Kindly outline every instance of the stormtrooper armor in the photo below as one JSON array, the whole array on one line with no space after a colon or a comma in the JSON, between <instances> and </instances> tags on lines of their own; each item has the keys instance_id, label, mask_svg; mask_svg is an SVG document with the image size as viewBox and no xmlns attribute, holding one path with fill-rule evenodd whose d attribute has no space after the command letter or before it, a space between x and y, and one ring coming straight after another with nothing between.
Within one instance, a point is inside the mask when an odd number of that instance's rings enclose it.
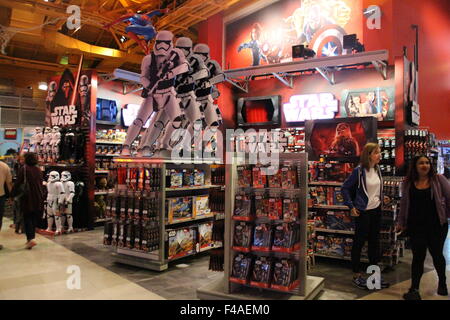
<instances>
[{"instance_id":1,"label":"stormtrooper armor","mask_svg":"<svg viewBox=\"0 0 450 320\"><path fill-rule=\"evenodd\" d=\"M60 174L56 171L51 171L47 183L47 189L48 193L47 198L47 218L48 226L47 231L51 233L53 226L54 221L56 226L56 231L55 235L62 234L61 208L65 199L65 194L62 182L60 182Z\"/></svg>"},{"instance_id":2,"label":"stormtrooper armor","mask_svg":"<svg viewBox=\"0 0 450 320\"><path fill-rule=\"evenodd\" d=\"M53 100L57 92L57 83L54 81L52 81L48 86L48 90L46 100L49 103L51 103Z\"/></svg>"},{"instance_id":3,"label":"stormtrooper armor","mask_svg":"<svg viewBox=\"0 0 450 320\"><path fill-rule=\"evenodd\" d=\"M64 209L62 213L62 219L61 223L63 228L67 219L68 232L73 232L73 220L72 211L73 199L75 195L75 185L73 181L71 181L71 173L67 171L63 171L61 174L61 180L65 194L64 201Z\"/></svg>"},{"instance_id":4,"label":"stormtrooper armor","mask_svg":"<svg viewBox=\"0 0 450 320\"><path fill-rule=\"evenodd\" d=\"M52 137L50 142L51 150L51 159L56 162L59 157L59 148L61 136L60 129L58 126L54 126L52 130Z\"/></svg>"},{"instance_id":5,"label":"stormtrooper armor","mask_svg":"<svg viewBox=\"0 0 450 320\"><path fill-rule=\"evenodd\" d=\"M33 152L37 153L39 155L41 151L41 144L44 137L42 132L42 128L38 127L36 127L35 130L35 132L31 138L31 146L30 151Z\"/></svg>"},{"instance_id":6,"label":"stormtrooper armor","mask_svg":"<svg viewBox=\"0 0 450 320\"><path fill-rule=\"evenodd\" d=\"M51 146L51 141L53 136L52 131L53 130L49 127L46 127L44 133L43 138L41 143L42 157L43 161L48 161L49 158L51 154L52 149Z\"/></svg>"},{"instance_id":7,"label":"stormtrooper armor","mask_svg":"<svg viewBox=\"0 0 450 320\"><path fill-rule=\"evenodd\" d=\"M216 84L225 80L225 76L218 62L210 59L210 48L205 44L197 44L194 48L194 53L200 55L203 59L209 71L209 77L201 79L197 82L198 89L196 90L196 94L198 101L201 105L201 109L203 113L204 121L204 128L217 129L222 122L222 119L219 107L214 104L214 99L218 96L214 86Z\"/></svg>"},{"instance_id":8,"label":"stormtrooper armor","mask_svg":"<svg viewBox=\"0 0 450 320\"><path fill-rule=\"evenodd\" d=\"M171 149L170 145L164 137L164 133L166 128L169 123L176 129L180 127L183 118L174 87L175 83L175 77L188 71L189 67L181 50L173 47L172 39L174 35L169 31L164 30L158 32L152 53L144 57L141 66L141 82L144 88L143 93L144 100L137 116L133 123L128 129L127 136L122 149L122 155L126 156L130 155L130 146L136 138L143 126L154 112L156 113L150 122L149 127L144 134L138 147L138 156L152 156L157 149ZM158 142L158 147L153 145Z\"/></svg>"},{"instance_id":9,"label":"stormtrooper armor","mask_svg":"<svg viewBox=\"0 0 450 320\"><path fill-rule=\"evenodd\" d=\"M202 119L201 105L197 100L195 93L195 85L199 80L207 78L210 75L202 57L192 53L192 40L186 37L180 37L176 43L176 48L180 49L184 54L189 65L189 71L177 77L176 86L177 96L180 100L180 107L184 114L184 120L181 127L189 132L189 136L193 139L194 127L195 122L201 123ZM173 126L169 126L166 131L165 136L166 140L172 137L174 131ZM180 139L176 137L173 137L173 142Z\"/></svg>"}]
</instances>

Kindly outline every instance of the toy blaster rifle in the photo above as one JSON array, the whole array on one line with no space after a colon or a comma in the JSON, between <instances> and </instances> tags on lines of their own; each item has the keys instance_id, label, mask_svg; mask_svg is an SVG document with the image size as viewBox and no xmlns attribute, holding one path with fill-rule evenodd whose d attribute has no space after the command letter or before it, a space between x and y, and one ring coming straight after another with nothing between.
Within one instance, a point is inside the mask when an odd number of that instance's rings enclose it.
<instances>
[{"instance_id":1,"label":"toy blaster rifle","mask_svg":"<svg viewBox=\"0 0 450 320\"><path fill-rule=\"evenodd\" d=\"M164 80L164 78L173 67L174 61L177 55L174 51L171 57L167 60L166 59L166 63L164 66L158 73L156 77L157 81L152 85L151 83L149 87L150 88L145 88L142 90L141 97L146 98L153 93L156 89L159 83Z\"/></svg>"}]
</instances>

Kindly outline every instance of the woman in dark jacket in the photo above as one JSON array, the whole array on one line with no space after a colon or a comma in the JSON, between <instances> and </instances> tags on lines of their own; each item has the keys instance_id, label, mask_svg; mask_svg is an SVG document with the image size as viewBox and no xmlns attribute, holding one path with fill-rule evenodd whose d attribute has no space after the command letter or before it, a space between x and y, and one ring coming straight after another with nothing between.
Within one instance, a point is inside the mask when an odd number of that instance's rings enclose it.
<instances>
[{"instance_id":1,"label":"woman in dark jacket","mask_svg":"<svg viewBox=\"0 0 450 320\"><path fill-rule=\"evenodd\" d=\"M400 204L400 211L398 220L397 231L405 231L410 238L411 247L413 255L413 259L411 267L411 276L412 280L411 287L407 293L403 296L405 300L421 300L419 292L419 286L423 271L427 248L430 252L436 270L439 278L439 283L437 293L446 297L448 293L446 282L446 262L443 252L444 243L448 232L448 215L450 208L450 185L447 179L443 176L436 173L429 158L424 155L414 157L410 166L409 171L402 189L402 196Z\"/></svg>"},{"instance_id":2,"label":"woman in dark jacket","mask_svg":"<svg viewBox=\"0 0 450 320\"><path fill-rule=\"evenodd\" d=\"M12 191L12 196L15 197L20 196L21 187L25 182L27 186L27 192L20 197L20 209L22 210L27 241L26 248L30 249L36 245L35 239L35 230L38 218L41 216L44 206L43 174L39 167L37 167L38 161L37 154L28 152L24 156L25 160L25 164L18 174L18 176Z\"/></svg>"}]
</instances>

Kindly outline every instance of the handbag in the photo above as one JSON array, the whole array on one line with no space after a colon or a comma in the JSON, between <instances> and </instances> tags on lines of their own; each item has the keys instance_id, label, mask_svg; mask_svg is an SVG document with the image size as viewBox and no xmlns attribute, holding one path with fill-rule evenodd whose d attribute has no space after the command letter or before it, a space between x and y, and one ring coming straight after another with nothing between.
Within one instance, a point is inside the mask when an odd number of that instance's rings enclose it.
<instances>
[{"instance_id":1,"label":"handbag","mask_svg":"<svg viewBox=\"0 0 450 320\"><path fill-rule=\"evenodd\" d=\"M18 200L22 199L24 196L30 192L30 190L29 186L27 182L26 175L26 168L24 164L24 180L22 184L18 187L19 190L17 195L16 198Z\"/></svg>"}]
</instances>

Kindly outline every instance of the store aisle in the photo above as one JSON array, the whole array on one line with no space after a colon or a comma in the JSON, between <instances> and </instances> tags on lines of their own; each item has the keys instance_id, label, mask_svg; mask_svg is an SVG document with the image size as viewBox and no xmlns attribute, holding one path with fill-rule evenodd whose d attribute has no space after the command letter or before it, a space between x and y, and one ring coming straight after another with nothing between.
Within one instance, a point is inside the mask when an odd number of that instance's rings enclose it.
<instances>
[{"instance_id":1,"label":"store aisle","mask_svg":"<svg viewBox=\"0 0 450 320\"><path fill-rule=\"evenodd\" d=\"M35 299L44 300L48 299L69 300L79 299L84 300L111 299L158 300L165 299L147 290L140 286L98 265L45 237L40 235L36 238L38 245L31 250L24 249L25 241L25 236L15 234L13 229L9 228L11 220L5 218L0 235L0 242L5 247L0 253L0 300L11 299ZM79 266L81 273L81 289L68 290L66 282L72 274L67 273L67 268L72 265Z\"/></svg>"}]
</instances>

